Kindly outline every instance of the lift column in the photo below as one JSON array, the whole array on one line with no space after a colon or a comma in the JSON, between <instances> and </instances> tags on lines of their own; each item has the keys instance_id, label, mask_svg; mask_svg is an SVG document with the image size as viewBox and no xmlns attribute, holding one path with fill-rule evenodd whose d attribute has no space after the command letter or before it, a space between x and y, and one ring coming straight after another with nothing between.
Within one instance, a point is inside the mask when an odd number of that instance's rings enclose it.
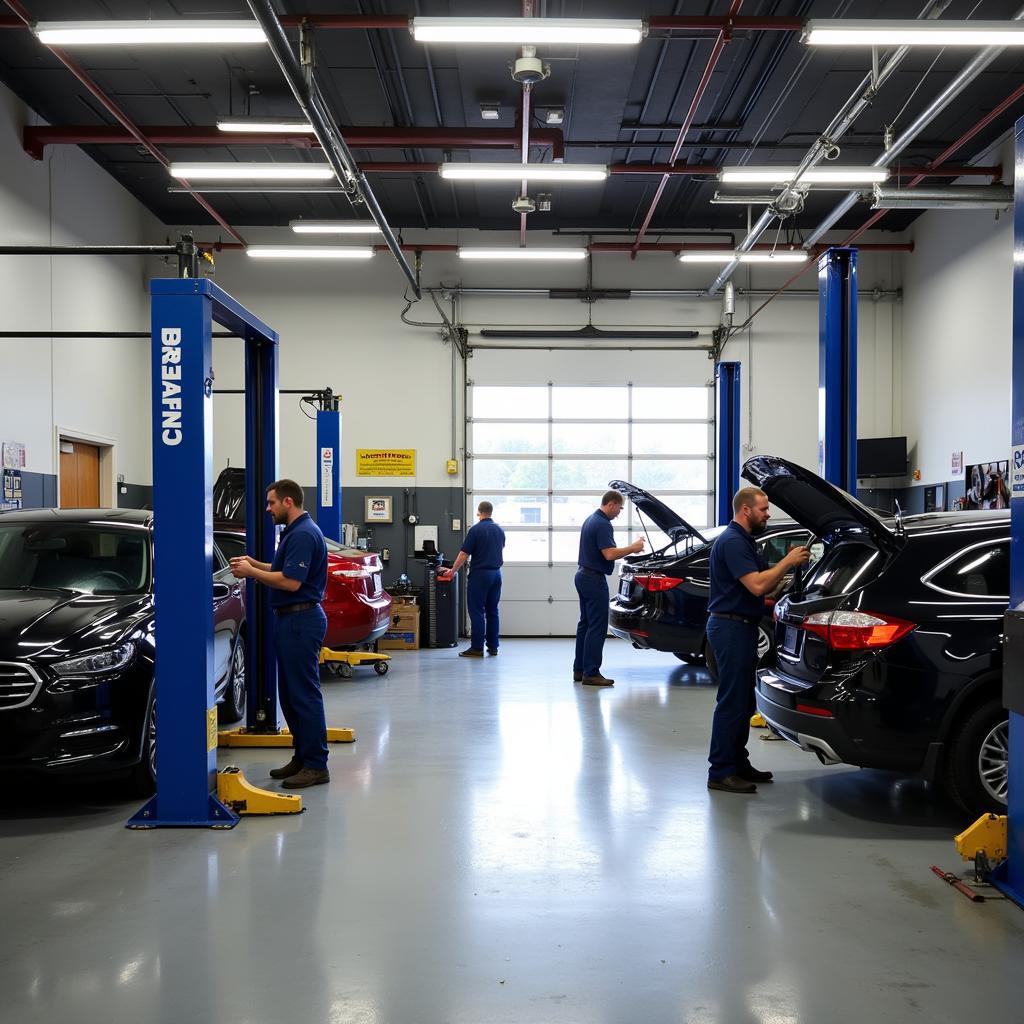
<instances>
[{"instance_id":1,"label":"lift column","mask_svg":"<svg viewBox=\"0 0 1024 1024\"><path fill-rule=\"evenodd\" d=\"M338 542L342 543L342 503L340 462L342 421L338 397L329 389L314 396L319 406L316 416L317 446L317 523L324 535Z\"/></svg>"},{"instance_id":2,"label":"lift column","mask_svg":"<svg viewBox=\"0 0 1024 1024\"><path fill-rule=\"evenodd\" d=\"M819 259L819 326L818 453L819 473L824 479L856 496L857 380L857 249L836 247L828 249Z\"/></svg>"},{"instance_id":3,"label":"lift column","mask_svg":"<svg viewBox=\"0 0 1024 1024\"><path fill-rule=\"evenodd\" d=\"M996 871L994 881L1015 902L1024 908L1024 262L1020 259L1024 249L1024 121L1023 117L1015 125L1015 179L1011 386L1011 427L1012 455L1010 464L1011 524L1009 608L1004 629L1003 703L1009 709L1007 861Z\"/></svg>"},{"instance_id":4,"label":"lift column","mask_svg":"<svg viewBox=\"0 0 1024 1024\"><path fill-rule=\"evenodd\" d=\"M741 364L737 362L720 362L716 364L717 399L717 524L721 526L728 524L733 517L732 500L739 487L740 455L740 392Z\"/></svg>"}]
</instances>

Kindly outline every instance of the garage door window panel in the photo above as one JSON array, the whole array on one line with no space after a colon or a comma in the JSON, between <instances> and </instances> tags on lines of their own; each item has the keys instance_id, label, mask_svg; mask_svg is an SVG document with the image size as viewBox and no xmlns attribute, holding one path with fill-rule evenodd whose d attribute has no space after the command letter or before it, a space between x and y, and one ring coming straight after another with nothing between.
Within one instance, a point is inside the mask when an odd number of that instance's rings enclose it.
<instances>
[{"instance_id":1,"label":"garage door window panel","mask_svg":"<svg viewBox=\"0 0 1024 1024\"><path fill-rule=\"evenodd\" d=\"M488 386L475 385L471 390L472 414L474 418L501 419L546 419L549 415L548 387Z\"/></svg>"},{"instance_id":2,"label":"garage door window panel","mask_svg":"<svg viewBox=\"0 0 1024 1024\"><path fill-rule=\"evenodd\" d=\"M549 440L547 423L485 422L474 422L473 429L474 453L479 456L485 454L517 455L524 454L547 454Z\"/></svg>"},{"instance_id":3,"label":"garage door window panel","mask_svg":"<svg viewBox=\"0 0 1024 1024\"><path fill-rule=\"evenodd\" d=\"M602 493L607 489L609 480L622 478L627 473L627 462L626 458L605 460L591 459L556 459L552 463L552 483L554 491L594 491Z\"/></svg>"},{"instance_id":4,"label":"garage door window panel","mask_svg":"<svg viewBox=\"0 0 1024 1024\"><path fill-rule=\"evenodd\" d=\"M708 491L709 462L706 458L698 460L642 459L633 459L633 470L632 483L666 500L663 494L668 491ZM672 500L667 500L668 505L673 505Z\"/></svg>"},{"instance_id":5,"label":"garage door window panel","mask_svg":"<svg viewBox=\"0 0 1024 1024\"><path fill-rule=\"evenodd\" d=\"M547 458L530 460L522 459L494 459L474 457L473 464L473 482L475 491L486 490L548 490L548 462Z\"/></svg>"},{"instance_id":6,"label":"garage door window panel","mask_svg":"<svg viewBox=\"0 0 1024 1024\"><path fill-rule=\"evenodd\" d=\"M569 387L553 386L552 390L552 403L551 414L554 419L596 420L627 420L629 416L629 389L625 387Z\"/></svg>"},{"instance_id":7,"label":"garage door window panel","mask_svg":"<svg viewBox=\"0 0 1024 1024\"><path fill-rule=\"evenodd\" d=\"M549 514L548 496L546 492L532 495L514 495L477 492L472 497L472 509L474 513L481 501L489 501L493 507L493 519L504 528L522 525L534 525L547 526Z\"/></svg>"},{"instance_id":8,"label":"garage door window panel","mask_svg":"<svg viewBox=\"0 0 1024 1024\"><path fill-rule=\"evenodd\" d=\"M696 455L707 456L711 450L709 425L706 421L699 423L635 423L632 428L632 451L635 456L652 455Z\"/></svg>"},{"instance_id":9,"label":"garage door window panel","mask_svg":"<svg viewBox=\"0 0 1024 1024\"><path fill-rule=\"evenodd\" d=\"M545 529L541 530L521 530L505 527L506 542L503 554L505 563L523 563L532 562L545 564L550 560L549 551L549 531Z\"/></svg>"},{"instance_id":10,"label":"garage door window panel","mask_svg":"<svg viewBox=\"0 0 1024 1024\"><path fill-rule=\"evenodd\" d=\"M556 455L562 454L583 455L619 455L625 458L629 450L629 423L567 423L553 422L551 438L552 452Z\"/></svg>"},{"instance_id":11,"label":"garage door window panel","mask_svg":"<svg viewBox=\"0 0 1024 1024\"><path fill-rule=\"evenodd\" d=\"M710 389L703 387L675 388L670 387L634 387L632 397L632 420L654 420L683 419L706 420L710 419Z\"/></svg>"}]
</instances>

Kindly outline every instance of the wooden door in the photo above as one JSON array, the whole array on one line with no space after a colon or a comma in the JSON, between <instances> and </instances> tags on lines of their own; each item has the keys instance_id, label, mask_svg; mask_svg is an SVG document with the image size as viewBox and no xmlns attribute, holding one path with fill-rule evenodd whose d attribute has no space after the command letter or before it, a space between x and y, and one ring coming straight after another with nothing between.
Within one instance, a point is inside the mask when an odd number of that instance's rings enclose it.
<instances>
[{"instance_id":1,"label":"wooden door","mask_svg":"<svg viewBox=\"0 0 1024 1024\"><path fill-rule=\"evenodd\" d=\"M73 442L62 439L60 443L60 508L95 508L100 506L100 449L96 446L77 441Z\"/></svg>"}]
</instances>

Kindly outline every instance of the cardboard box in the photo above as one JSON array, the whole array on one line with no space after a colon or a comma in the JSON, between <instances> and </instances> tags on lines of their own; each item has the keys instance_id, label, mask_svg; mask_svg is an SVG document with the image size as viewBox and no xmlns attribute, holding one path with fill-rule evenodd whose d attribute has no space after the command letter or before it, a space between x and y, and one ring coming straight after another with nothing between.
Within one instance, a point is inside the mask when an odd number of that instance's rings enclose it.
<instances>
[{"instance_id":1,"label":"cardboard box","mask_svg":"<svg viewBox=\"0 0 1024 1024\"><path fill-rule=\"evenodd\" d=\"M414 650L419 648L419 607L414 604L399 604L393 603L391 621L388 631L378 641L378 650Z\"/></svg>"}]
</instances>

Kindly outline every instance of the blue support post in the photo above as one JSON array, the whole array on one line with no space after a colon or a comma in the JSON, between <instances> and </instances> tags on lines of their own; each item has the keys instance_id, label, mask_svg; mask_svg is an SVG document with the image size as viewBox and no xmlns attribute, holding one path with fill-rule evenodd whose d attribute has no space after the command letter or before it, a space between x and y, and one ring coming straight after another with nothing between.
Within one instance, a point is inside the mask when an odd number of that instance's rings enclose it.
<instances>
[{"instance_id":1,"label":"blue support post","mask_svg":"<svg viewBox=\"0 0 1024 1024\"><path fill-rule=\"evenodd\" d=\"M340 411L329 409L320 409L316 415L317 447L317 523L324 535L340 543L342 539L342 503L341 480L341 442L342 420Z\"/></svg>"},{"instance_id":2,"label":"blue support post","mask_svg":"<svg viewBox=\"0 0 1024 1024\"><path fill-rule=\"evenodd\" d=\"M828 249L819 259L819 389L818 393L819 415L819 475L851 494L856 495L857 385L857 249L836 247Z\"/></svg>"},{"instance_id":3,"label":"blue support post","mask_svg":"<svg viewBox=\"0 0 1024 1024\"><path fill-rule=\"evenodd\" d=\"M740 394L741 366L740 362L718 362L714 373L717 383L717 485L716 496L718 525L727 525L733 517L732 499L739 487L740 453Z\"/></svg>"},{"instance_id":4,"label":"blue support post","mask_svg":"<svg viewBox=\"0 0 1024 1024\"><path fill-rule=\"evenodd\" d=\"M132 828L175 827L232 827L239 818L214 796L218 732L213 673L212 515L213 409L212 324L214 320L250 341L258 336L274 351L278 336L210 281L191 279L162 279L151 282L152 307L154 578L156 662L155 691L158 727L156 795L127 823ZM276 453L276 418L272 446Z\"/></svg>"},{"instance_id":5,"label":"blue support post","mask_svg":"<svg viewBox=\"0 0 1024 1024\"><path fill-rule=\"evenodd\" d=\"M1004 631L1004 704L1009 710L1007 860L998 869L993 880L1006 895L1024 908L1024 671L1021 646L1024 641L1024 263L1021 258L1024 253L1024 121L1023 117L1015 125L1015 177L1013 287L1012 310L1011 425L1012 460L1010 465L1011 485L1011 532L1010 599Z\"/></svg>"}]
</instances>

